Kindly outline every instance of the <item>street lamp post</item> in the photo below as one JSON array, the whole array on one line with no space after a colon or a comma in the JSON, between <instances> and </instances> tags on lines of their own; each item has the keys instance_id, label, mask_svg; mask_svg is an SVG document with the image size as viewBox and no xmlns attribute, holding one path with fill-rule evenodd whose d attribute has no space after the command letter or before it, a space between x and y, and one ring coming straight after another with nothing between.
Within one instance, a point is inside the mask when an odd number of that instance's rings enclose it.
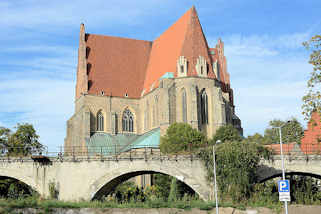
<instances>
[{"instance_id":1,"label":"street lamp post","mask_svg":"<svg viewBox=\"0 0 321 214\"><path fill-rule=\"evenodd\" d=\"M222 141L218 140L214 143L213 148L213 160L214 176L214 189L216 209L216 214L219 214L218 204L217 189L216 174L216 166L215 151L216 144L222 143L220 142Z\"/></svg>"},{"instance_id":2,"label":"street lamp post","mask_svg":"<svg viewBox=\"0 0 321 214\"><path fill-rule=\"evenodd\" d=\"M280 143L280 150L281 156L282 172L282 179L285 180L285 170L284 163L283 150L282 139L282 135L281 128L286 125L286 124L290 122L291 121L287 121L286 123L278 127L275 127L279 129ZM285 213L288 214L288 208L287 201L284 201L285 209Z\"/></svg>"}]
</instances>

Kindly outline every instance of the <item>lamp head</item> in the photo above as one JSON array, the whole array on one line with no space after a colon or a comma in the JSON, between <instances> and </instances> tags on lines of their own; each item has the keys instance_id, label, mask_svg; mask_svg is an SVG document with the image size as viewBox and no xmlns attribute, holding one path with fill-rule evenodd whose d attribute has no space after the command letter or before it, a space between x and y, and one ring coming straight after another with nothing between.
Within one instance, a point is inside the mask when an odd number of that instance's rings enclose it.
<instances>
[{"instance_id":1,"label":"lamp head","mask_svg":"<svg viewBox=\"0 0 321 214\"><path fill-rule=\"evenodd\" d=\"M216 143L216 144L220 144L221 142L221 140L217 140Z\"/></svg>"}]
</instances>

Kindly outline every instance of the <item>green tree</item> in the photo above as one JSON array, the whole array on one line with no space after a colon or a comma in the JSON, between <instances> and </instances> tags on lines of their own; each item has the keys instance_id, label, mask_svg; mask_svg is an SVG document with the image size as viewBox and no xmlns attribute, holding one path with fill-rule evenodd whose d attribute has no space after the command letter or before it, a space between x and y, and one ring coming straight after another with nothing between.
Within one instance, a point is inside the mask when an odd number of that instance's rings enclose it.
<instances>
[{"instance_id":1,"label":"green tree","mask_svg":"<svg viewBox=\"0 0 321 214\"><path fill-rule=\"evenodd\" d=\"M296 118L292 118L292 119L287 122L288 121L284 121L277 119L275 119L269 122L270 128L265 129L264 136L263 144L271 144L278 143L280 140L279 135L279 131L277 127L283 126L282 127L281 129L282 133L282 139L283 143L290 143L295 142L299 144L301 143L301 138L303 137L303 133L304 129L300 123Z\"/></svg>"},{"instance_id":2,"label":"green tree","mask_svg":"<svg viewBox=\"0 0 321 214\"><path fill-rule=\"evenodd\" d=\"M243 138L238 131L238 130L231 125L229 124L230 125L221 126L216 132L211 141L212 144L219 140L222 142L240 141L243 139Z\"/></svg>"},{"instance_id":3,"label":"green tree","mask_svg":"<svg viewBox=\"0 0 321 214\"><path fill-rule=\"evenodd\" d=\"M231 197L233 201L238 201L250 198L253 191L253 185L256 181L257 169L259 165L260 161L262 157L268 158L270 153L270 152L261 145L256 143L242 142L239 141L235 142L230 141L217 146L216 155L217 177L218 185L221 195L222 196ZM200 156L204 162L205 166L207 170L207 176L209 181L213 183L213 156L212 149L208 148L200 153Z\"/></svg>"},{"instance_id":4,"label":"green tree","mask_svg":"<svg viewBox=\"0 0 321 214\"><path fill-rule=\"evenodd\" d=\"M243 140L246 142L249 142L262 144L266 144L266 138L260 134L258 133L253 134L255 135L249 136Z\"/></svg>"},{"instance_id":5,"label":"green tree","mask_svg":"<svg viewBox=\"0 0 321 214\"><path fill-rule=\"evenodd\" d=\"M157 194L156 196L164 200L168 200L169 195L171 188L172 181L173 177L163 174L154 174L153 177L153 185L157 191L156 190ZM184 195L193 196L193 197L196 196L194 190L192 189L183 182L179 180L176 179L177 190L176 191L176 197L179 198L183 198Z\"/></svg>"},{"instance_id":6,"label":"green tree","mask_svg":"<svg viewBox=\"0 0 321 214\"><path fill-rule=\"evenodd\" d=\"M170 188L170 192L168 197L168 201L170 202L177 201L178 197L177 195L178 193L177 185L177 181L175 177L172 177L171 182Z\"/></svg>"},{"instance_id":7,"label":"green tree","mask_svg":"<svg viewBox=\"0 0 321 214\"><path fill-rule=\"evenodd\" d=\"M312 51L309 62L313 67L313 70L310 75L310 78L307 83L307 86L309 90L307 94L302 98L304 104L302 105L303 113L304 114L306 119L309 120L313 111L317 111L317 112L321 113L321 35L317 35L312 37L309 41L303 43L303 44L307 49Z\"/></svg>"},{"instance_id":8,"label":"green tree","mask_svg":"<svg viewBox=\"0 0 321 214\"><path fill-rule=\"evenodd\" d=\"M11 130L7 128L3 127L0 127L0 149L2 154L6 152L8 146L8 142L11 132Z\"/></svg>"},{"instance_id":9,"label":"green tree","mask_svg":"<svg viewBox=\"0 0 321 214\"><path fill-rule=\"evenodd\" d=\"M36 131L32 125L27 123L23 123L25 124L17 124L15 133L14 131L13 133L10 129L6 128L0 128L0 144L2 151L7 153L7 155L14 156L19 155L19 156L23 155L23 156L41 152L44 148L44 147L39 141L39 137L36 133Z\"/></svg>"},{"instance_id":10,"label":"green tree","mask_svg":"<svg viewBox=\"0 0 321 214\"><path fill-rule=\"evenodd\" d=\"M206 143L206 138L204 134L195 129L194 129L189 125L185 123L175 123L171 125L170 125L167 130L165 135L160 139L160 148L161 152L166 153L174 153L184 151L188 151L192 149L198 148L205 143Z\"/></svg>"},{"instance_id":11,"label":"green tree","mask_svg":"<svg viewBox=\"0 0 321 214\"><path fill-rule=\"evenodd\" d=\"M158 197L163 199L166 200L167 200L168 196L169 196L169 192L171 184L171 177L167 175L163 174L154 174L153 177L153 184L157 189L159 194Z\"/></svg>"}]
</instances>

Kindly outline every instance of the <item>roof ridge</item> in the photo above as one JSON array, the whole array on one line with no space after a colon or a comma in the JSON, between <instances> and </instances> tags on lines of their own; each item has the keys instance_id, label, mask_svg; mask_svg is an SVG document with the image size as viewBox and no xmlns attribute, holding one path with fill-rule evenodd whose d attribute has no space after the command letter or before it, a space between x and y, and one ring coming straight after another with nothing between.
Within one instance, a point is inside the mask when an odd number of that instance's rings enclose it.
<instances>
[{"instance_id":1,"label":"roof ridge","mask_svg":"<svg viewBox=\"0 0 321 214\"><path fill-rule=\"evenodd\" d=\"M125 37L113 36L100 34L86 33L87 35L91 35L95 36L104 37L111 38L109 37L116 38L130 40L141 41L146 42L153 43L153 41L145 40L131 38Z\"/></svg>"}]
</instances>

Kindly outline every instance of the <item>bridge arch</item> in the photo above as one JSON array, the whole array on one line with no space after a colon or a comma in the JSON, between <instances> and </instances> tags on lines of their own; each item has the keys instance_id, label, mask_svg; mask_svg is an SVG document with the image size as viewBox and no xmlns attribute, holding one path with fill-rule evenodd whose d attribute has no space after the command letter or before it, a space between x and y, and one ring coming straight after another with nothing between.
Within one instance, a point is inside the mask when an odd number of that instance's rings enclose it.
<instances>
[{"instance_id":1,"label":"bridge arch","mask_svg":"<svg viewBox=\"0 0 321 214\"><path fill-rule=\"evenodd\" d=\"M35 191L37 191L40 195L41 191L37 186L33 178L23 175L20 171L14 170L9 170L2 168L1 167L0 173L0 177L3 177L12 178L22 182L29 186Z\"/></svg>"},{"instance_id":2,"label":"bridge arch","mask_svg":"<svg viewBox=\"0 0 321 214\"><path fill-rule=\"evenodd\" d=\"M307 172L298 172L292 171L294 172L287 172L285 173L286 177L288 175L297 175L308 176L316 178L321 180L321 176L320 174L316 174ZM282 177L282 172L277 172L274 174L269 175L266 177L262 178L257 182L262 183L268 180L279 177Z\"/></svg>"},{"instance_id":3,"label":"bridge arch","mask_svg":"<svg viewBox=\"0 0 321 214\"><path fill-rule=\"evenodd\" d=\"M102 176L93 182L89 187L88 194L90 194L90 200L97 198L103 194L109 192L117 185L128 179L139 175L159 173L168 175L176 178L184 183L197 193L202 199L207 200L209 196L208 187L206 183L199 181L196 177L184 172L177 167L165 167L161 169L159 165L149 164L145 166L125 167L118 168L106 173Z\"/></svg>"}]
</instances>

